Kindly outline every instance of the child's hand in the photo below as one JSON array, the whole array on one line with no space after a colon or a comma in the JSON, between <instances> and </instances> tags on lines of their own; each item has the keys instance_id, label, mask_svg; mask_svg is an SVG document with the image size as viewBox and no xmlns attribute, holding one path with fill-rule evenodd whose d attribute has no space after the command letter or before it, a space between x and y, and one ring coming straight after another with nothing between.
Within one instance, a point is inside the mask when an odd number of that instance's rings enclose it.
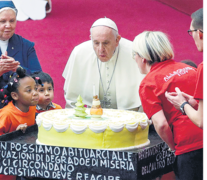
<instances>
[{"instance_id":1,"label":"child's hand","mask_svg":"<svg viewBox=\"0 0 207 180\"><path fill-rule=\"evenodd\" d=\"M25 132L27 127L27 123L23 124L21 124L15 129L17 130L21 130L24 134Z\"/></svg>"}]
</instances>

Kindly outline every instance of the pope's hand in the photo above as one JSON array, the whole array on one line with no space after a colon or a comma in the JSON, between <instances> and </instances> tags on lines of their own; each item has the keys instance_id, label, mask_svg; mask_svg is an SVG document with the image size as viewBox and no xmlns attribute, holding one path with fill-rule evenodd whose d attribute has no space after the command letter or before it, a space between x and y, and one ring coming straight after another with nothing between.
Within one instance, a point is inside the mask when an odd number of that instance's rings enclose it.
<instances>
[{"instance_id":1,"label":"pope's hand","mask_svg":"<svg viewBox=\"0 0 207 180\"><path fill-rule=\"evenodd\" d=\"M0 76L1 76L5 73L11 71L16 71L16 70L20 64L17 60L16 62L15 59L7 55L7 51L4 55L3 53L0 60Z\"/></svg>"},{"instance_id":2,"label":"pope's hand","mask_svg":"<svg viewBox=\"0 0 207 180\"><path fill-rule=\"evenodd\" d=\"M24 134L27 128L27 123L23 123L25 124L21 124L15 129L17 130L21 130Z\"/></svg>"}]
</instances>

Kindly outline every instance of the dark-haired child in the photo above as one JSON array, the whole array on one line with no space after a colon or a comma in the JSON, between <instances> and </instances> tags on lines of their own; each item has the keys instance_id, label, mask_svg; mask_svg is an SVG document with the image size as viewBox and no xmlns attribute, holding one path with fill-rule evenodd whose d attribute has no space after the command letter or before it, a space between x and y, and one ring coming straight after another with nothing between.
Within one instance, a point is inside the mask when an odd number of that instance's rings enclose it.
<instances>
[{"instance_id":1,"label":"dark-haired child","mask_svg":"<svg viewBox=\"0 0 207 180\"><path fill-rule=\"evenodd\" d=\"M48 110L61 109L63 108L59 105L52 102L52 101L54 97L54 84L52 79L50 75L46 73L42 72L40 72L32 75L33 77L37 77L41 79L42 85L38 85L38 89L37 89L39 96L39 101L36 107L36 112L38 113L43 112Z\"/></svg>"},{"instance_id":2,"label":"dark-haired child","mask_svg":"<svg viewBox=\"0 0 207 180\"><path fill-rule=\"evenodd\" d=\"M8 84L2 89L0 89L0 101L3 105L4 106L0 111L0 135L17 130L21 129L24 133L27 127L35 124L35 116L36 106L38 102L39 98L39 96L37 92L37 85L34 79L30 76L26 74L25 75L25 70L23 68L19 67L17 70L9 80ZM5 175L1 174L0 179L9 180L17 179L16 178L16 176Z\"/></svg>"}]
</instances>

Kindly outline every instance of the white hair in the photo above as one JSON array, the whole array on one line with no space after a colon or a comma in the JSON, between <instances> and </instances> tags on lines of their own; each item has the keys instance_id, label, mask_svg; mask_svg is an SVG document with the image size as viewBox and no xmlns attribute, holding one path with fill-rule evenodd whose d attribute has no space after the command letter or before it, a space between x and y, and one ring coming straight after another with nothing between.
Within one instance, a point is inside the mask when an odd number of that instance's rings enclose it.
<instances>
[{"instance_id":1,"label":"white hair","mask_svg":"<svg viewBox=\"0 0 207 180\"><path fill-rule=\"evenodd\" d=\"M133 51L137 52L141 57L147 60L149 64L152 64L156 62L160 62L165 60L172 59L174 56L174 54L171 43L169 41L167 35L162 32L158 31L145 31L140 34L136 36L133 42Z\"/></svg>"},{"instance_id":2,"label":"white hair","mask_svg":"<svg viewBox=\"0 0 207 180\"><path fill-rule=\"evenodd\" d=\"M113 35L114 33L115 39L116 39L119 34L117 33L119 32L114 29L107 26L104 26L109 28L112 29ZM90 35L92 35L92 30L94 27L91 27L90 30ZM94 26L96 27L98 26Z\"/></svg>"},{"instance_id":3,"label":"white hair","mask_svg":"<svg viewBox=\"0 0 207 180\"><path fill-rule=\"evenodd\" d=\"M9 10L10 9L14 11L17 16L17 12L16 9L14 9L9 7L5 7L0 9L0 13L5 10Z\"/></svg>"}]
</instances>

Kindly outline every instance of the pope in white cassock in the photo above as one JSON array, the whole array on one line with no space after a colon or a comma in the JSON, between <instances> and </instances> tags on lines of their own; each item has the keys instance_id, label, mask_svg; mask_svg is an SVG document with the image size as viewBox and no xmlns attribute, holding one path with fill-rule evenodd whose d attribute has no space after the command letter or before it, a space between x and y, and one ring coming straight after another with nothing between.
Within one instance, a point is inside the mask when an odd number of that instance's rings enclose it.
<instances>
[{"instance_id":1,"label":"pope in white cassock","mask_svg":"<svg viewBox=\"0 0 207 180\"><path fill-rule=\"evenodd\" d=\"M91 40L82 43L74 48L70 56L63 73L63 76L65 80L64 89L65 94L64 95L66 102L66 108L74 107L79 95L83 98L83 102L88 106L92 106L93 94L93 89L95 89L95 94L99 96L102 108L124 109L133 110L138 110L141 104L138 92L139 85L143 77L140 73L135 61L132 56L132 42L121 37L118 33L118 29L114 21L108 18L101 18L94 22L90 30L91 36L90 34Z\"/></svg>"}]
</instances>

